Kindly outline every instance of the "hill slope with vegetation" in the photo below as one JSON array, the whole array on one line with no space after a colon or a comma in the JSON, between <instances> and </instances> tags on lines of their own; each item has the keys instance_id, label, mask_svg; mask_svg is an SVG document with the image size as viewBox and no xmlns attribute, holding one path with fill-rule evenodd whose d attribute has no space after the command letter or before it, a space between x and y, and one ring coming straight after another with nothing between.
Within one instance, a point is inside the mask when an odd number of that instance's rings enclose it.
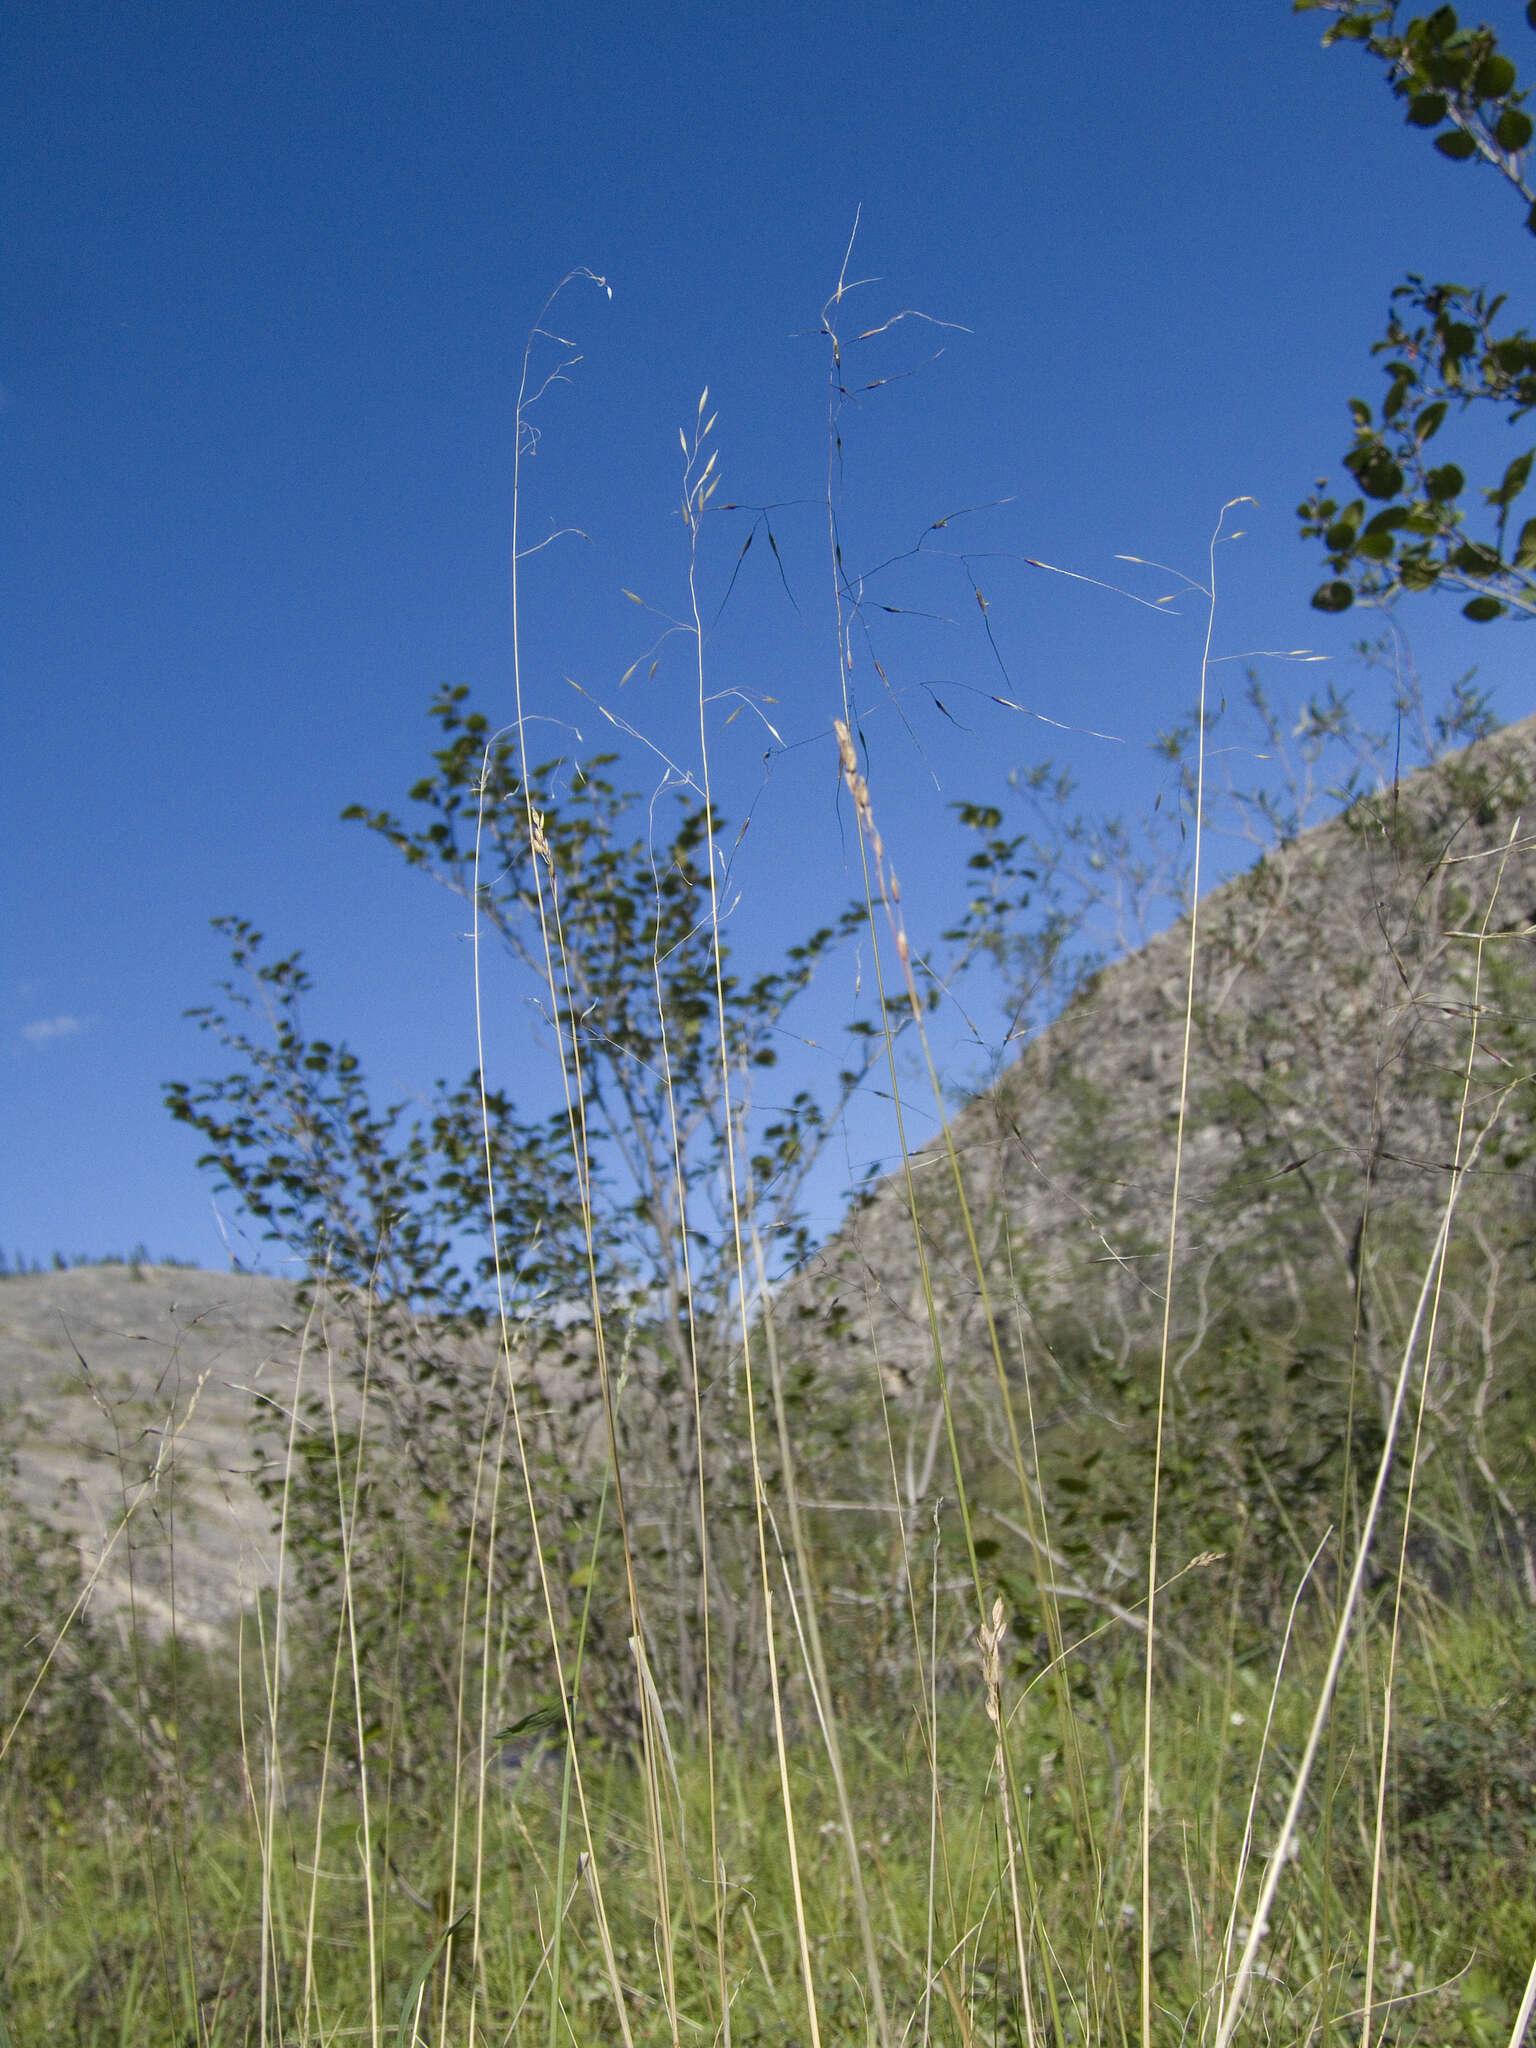
<instances>
[{"instance_id":1,"label":"hill slope with vegetation","mask_svg":"<svg viewBox=\"0 0 1536 2048\"><path fill-rule=\"evenodd\" d=\"M1433 1441L1462 1448L1493 1489L1486 1507L1530 1597L1536 1598L1528 1483L1530 1255L1533 1209L1536 868L1536 721L1527 719L1400 783L1372 788L1339 817L1284 841L1200 904L1193 960L1188 916L1133 956L1099 971L993 1086L857 1209L784 1298L779 1315L805 1357L877 1356L893 1390L931 1386L936 1354L947 1355L952 1385L984 1403L994 1344L1012 1374L1033 1370L1041 1446L1071 1417L1096 1435L1126 1387L1133 1412L1147 1391L1136 1366L1158 1348L1172 1272L1173 1426L1209 1491L1223 1462L1242 1495L1321 1489L1352 1428L1377 1428L1385 1416L1421 1277L1449 1196L1458 1204L1423 1419Z\"/></svg>"},{"instance_id":2,"label":"hill slope with vegetation","mask_svg":"<svg viewBox=\"0 0 1536 2048\"><path fill-rule=\"evenodd\" d=\"M1362 1286L1369 1331L1373 1240L1392 1220L1435 1220L1457 1156L1497 1106L1502 1135L1474 1172L1499 1207L1530 1210L1528 1058L1532 1011L1529 938L1536 923L1536 719L1527 719L1403 781L1364 794L1341 816L1276 843L1251 869L1209 894L1199 908L1192 1005L1186 1004L1191 932L1187 914L1133 955L1100 970L996 1082L911 1160L928 1266L943 1301L943 1327L962 1341L975 1286L959 1236L949 1157L951 1141L973 1211L994 1251L988 1278L1041 1315L1092 1295L1114 1320L1135 1321L1161 1298L1179 1116L1186 1007L1192 1024L1176 1254L1183 1288L1196 1300L1301 1288ZM881 1185L813 1263L822 1293L833 1280L893 1369L920 1365L930 1348L925 1307L912 1314L911 1202L904 1174ZM1473 1089L1464 1119L1460 1095L1470 1059Z\"/></svg>"}]
</instances>

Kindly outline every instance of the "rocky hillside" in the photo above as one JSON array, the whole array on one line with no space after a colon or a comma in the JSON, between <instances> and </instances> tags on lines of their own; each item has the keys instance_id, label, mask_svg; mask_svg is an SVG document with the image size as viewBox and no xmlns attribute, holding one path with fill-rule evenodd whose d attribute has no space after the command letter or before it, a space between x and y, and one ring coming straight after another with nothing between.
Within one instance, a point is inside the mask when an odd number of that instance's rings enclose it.
<instances>
[{"instance_id":1,"label":"rocky hillside","mask_svg":"<svg viewBox=\"0 0 1536 2048\"><path fill-rule=\"evenodd\" d=\"M499 1346L485 1333L465 1332L445 1343L442 1332L408 1317L391 1317L387 1336L362 1302L300 1302L293 1284L272 1276L145 1265L104 1264L0 1277L0 1520L7 1504L73 1540L87 1574L100 1574L91 1600L98 1616L128 1612L157 1635L171 1628L210 1643L234 1613L275 1582L279 1547L259 1482L281 1475L292 1443L300 1464L317 1448L325 1471L332 1416L344 1432L356 1418L364 1358L379 1394L369 1410L380 1427L419 1446L446 1426L431 1387L415 1385L411 1359L450 1358L476 1418L499 1369ZM553 1408L572 1454L589 1466L600 1453L601 1435L583 1375L554 1372L547 1387L537 1360L520 1360L532 1405ZM530 1418L530 1442L544 1440Z\"/></svg>"},{"instance_id":2,"label":"rocky hillside","mask_svg":"<svg viewBox=\"0 0 1536 2048\"><path fill-rule=\"evenodd\" d=\"M103 1265L0 1278L0 1451L7 1461L9 1496L34 1517L74 1536L88 1570L107 1555L95 1601L98 1611L133 1607L151 1629L171 1624L204 1638L256 1587L271 1583L273 1567L268 1514L251 1481L254 1457L249 1424L259 1403L286 1409L298 1383L304 1324L291 1287L276 1278L171 1267Z\"/></svg>"},{"instance_id":3,"label":"rocky hillside","mask_svg":"<svg viewBox=\"0 0 1536 2048\"><path fill-rule=\"evenodd\" d=\"M1253 869L1208 895L1199 907L1189 1090L1179 1207L1175 1327L1187 1336L1235 1304L1283 1321L1326 1275L1346 1309L1364 1265L1366 1341L1380 1334L1368 1286L1376 1250L1406 1237L1427 1250L1456 1159L1463 1076L1472 1075L1461 1155L1496 1106L1501 1120L1472 1177L1494 1210L1531 1209L1531 1071L1536 1062L1536 719L1529 719L1274 849ZM1189 925L1188 919L1098 975L999 1081L954 1119L953 1142L1005 1351L1015 1354L1032 1319L1058 1339L1116 1355L1161 1320L1186 1008ZM950 1151L936 1140L853 1214L786 1298L803 1352L821 1359L845 1343L877 1354L892 1386L926 1375L933 1357L924 1266L951 1362L990 1354L981 1287L959 1214Z\"/></svg>"}]
</instances>

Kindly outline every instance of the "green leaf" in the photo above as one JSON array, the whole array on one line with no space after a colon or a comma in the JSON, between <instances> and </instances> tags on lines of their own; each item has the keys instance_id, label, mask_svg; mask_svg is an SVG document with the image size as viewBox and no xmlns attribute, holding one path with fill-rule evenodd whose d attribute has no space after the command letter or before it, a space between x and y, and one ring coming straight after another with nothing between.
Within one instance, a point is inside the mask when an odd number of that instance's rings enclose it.
<instances>
[{"instance_id":1,"label":"green leaf","mask_svg":"<svg viewBox=\"0 0 1536 2048\"><path fill-rule=\"evenodd\" d=\"M957 802L952 807L956 809L961 823L976 830L995 831L1002 826L1003 812L994 806L977 804L970 802Z\"/></svg>"},{"instance_id":2,"label":"green leaf","mask_svg":"<svg viewBox=\"0 0 1536 2048\"><path fill-rule=\"evenodd\" d=\"M1465 475L1456 464L1447 464L1429 471L1426 482L1430 498L1436 503L1444 503L1459 496L1465 487Z\"/></svg>"},{"instance_id":3,"label":"green leaf","mask_svg":"<svg viewBox=\"0 0 1536 2048\"><path fill-rule=\"evenodd\" d=\"M1414 94L1409 100L1406 118L1410 124L1425 127L1433 127L1444 119L1448 110L1448 101L1442 92Z\"/></svg>"},{"instance_id":4,"label":"green leaf","mask_svg":"<svg viewBox=\"0 0 1536 2048\"><path fill-rule=\"evenodd\" d=\"M502 1744L513 1740L522 1735L541 1733L550 1728L564 1725L565 1718L563 1710L558 1703L546 1703L535 1709L507 1727L499 1730L493 1738L494 1744Z\"/></svg>"},{"instance_id":5,"label":"green leaf","mask_svg":"<svg viewBox=\"0 0 1536 2048\"><path fill-rule=\"evenodd\" d=\"M1524 333L1499 339L1490 345L1488 353L1498 369L1507 375L1516 376L1531 368L1536 360L1536 348Z\"/></svg>"},{"instance_id":6,"label":"green leaf","mask_svg":"<svg viewBox=\"0 0 1536 2048\"><path fill-rule=\"evenodd\" d=\"M1354 591L1350 584L1342 580L1336 580L1321 585L1311 598L1311 607L1326 613L1340 613L1350 608L1354 602Z\"/></svg>"},{"instance_id":7,"label":"green leaf","mask_svg":"<svg viewBox=\"0 0 1536 2048\"><path fill-rule=\"evenodd\" d=\"M1373 562L1388 562L1397 547L1396 530L1407 522L1409 514L1406 508L1397 506L1375 516L1356 542L1355 551L1360 557Z\"/></svg>"},{"instance_id":8,"label":"green leaf","mask_svg":"<svg viewBox=\"0 0 1536 2048\"><path fill-rule=\"evenodd\" d=\"M1330 25L1323 35L1323 47L1329 47L1336 42L1346 40L1367 41L1372 33L1372 22L1370 17L1365 15L1345 15ZM1297 11L1309 11L1315 5L1322 5L1324 0L1294 0Z\"/></svg>"},{"instance_id":9,"label":"green leaf","mask_svg":"<svg viewBox=\"0 0 1536 2048\"><path fill-rule=\"evenodd\" d=\"M1442 354L1449 369L1474 352L1477 337L1475 330L1465 322L1446 321L1440 329Z\"/></svg>"},{"instance_id":10,"label":"green leaf","mask_svg":"<svg viewBox=\"0 0 1536 2048\"><path fill-rule=\"evenodd\" d=\"M1332 554L1347 554L1353 550L1357 536L1357 529L1355 525L1346 521L1341 521L1328 528L1323 536L1326 548Z\"/></svg>"},{"instance_id":11,"label":"green leaf","mask_svg":"<svg viewBox=\"0 0 1536 2048\"><path fill-rule=\"evenodd\" d=\"M440 1935L409 1985L402 2002L397 2033L397 2048L413 2048L416 2031L414 2017L428 1979L447 1946L471 1916L471 1909L465 1909Z\"/></svg>"},{"instance_id":12,"label":"green leaf","mask_svg":"<svg viewBox=\"0 0 1536 2048\"><path fill-rule=\"evenodd\" d=\"M1414 424L1415 437L1421 444L1433 437L1445 419L1449 402L1439 399L1424 407Z\"/></svg>"},{"instance_id":13,"label":"green leaf","mask_svg":"<svg viewBox=\"0 0 1536 2048\"><path fill-rule=\"evenodd\" d=\"M1510 91L1516 82L1517 72L1515 64L1504 54L1496 51L1485 58L1476 73L1475 88L1480 98L1486 100L1501 98Z\"/></svg>"},{"instance_id":14,"label":"green leaf","mask_svg":"<svg viewBox=\"0 0 1536 2048\"><path fill-rule=\"evenodd\" d=\"M1487 595L1474 598L1463 607L1463 616L1475 622L1482 623L1491 621L1503 614L1505 607L1502 601Z\"/></svg>"},{"instance_id":15,"label":"green leaf","mask_svg":"<svg viewBox=\"0 0 1536 2048\"><path fill-rule=\"evenodd\" d=\"M1453 129L1434 138L1435 146L1440 153L1452 161L1464 161L1476 155L1476 144L1473 138L1463 130Z\"/></svg>"},{"instance_id":16,"label":"green leaf","mask_svg":"<svg viewBox=\"0 0 1536 2048\"><path fill-rule=\"evenodd\" d=\"M1500 147L1511 152L1521 151L1530 143L1533 132L1533 124L1531 118L1519 109L1510 108L1504 111L1494 129L1494 136Z\"/></svg>"},{"instance_id":17,"label":"green leaf","mask_svg":"<svg viewBox=\"0 0 1536 2048\"><path fill-rule=\"evenodd\" d=\"M1352 451L1346 458L1346 463L1367 496L1380 500L1392 499L1403 489L1403 471L1392 459L1386 448L1377 442Z\"/></svg>"},{"instance_id":18,"label":"green leaf","mask_svg":"<svg viewBox=\"0 0 1536 2048\"><path fill-rule=\"evenodd\" d=\"M1464 55L1450 56L1442 55L1430 59L1423 66L1424 74L1433 86L1460 94L1470 86L1472 73L1471 59Z\"/></svg>"},{"instance_id":19,"label":"green leaf","mask_svg":"<svg viewBox=\"0 0 1536 2048\"><path fill-rule=\"evenodd\" d=\"M1516 566L1523 570L1536 570L1536 517L1525 522L1522 528L1515 554Z\"/></svg>"},{"instance_id":20,"label":"green leaf","mask_svg":"<svg viewBox=\"0 0 1536 2048\"><path fill-rule=\"evenodd\" d=\"M1468 542L1458 547L1452 557L1453 566L1463 573L1480 576L1488 576L1498 573L1503 565L1497 552L1483 544Z\"/></svg>"},{"instance_id":21,"label":"green leaf","mask_svg":"<svg viewBox=\"0 0 1536 2048\"><path fill-rule=\"evenodd\" d=\"M1528 451L1511 461L1497 490L1487 493L1489 505L1507 508L1523 490L1530 476L1533 459L1533 451Z\"/></svg>"}]
</instances>

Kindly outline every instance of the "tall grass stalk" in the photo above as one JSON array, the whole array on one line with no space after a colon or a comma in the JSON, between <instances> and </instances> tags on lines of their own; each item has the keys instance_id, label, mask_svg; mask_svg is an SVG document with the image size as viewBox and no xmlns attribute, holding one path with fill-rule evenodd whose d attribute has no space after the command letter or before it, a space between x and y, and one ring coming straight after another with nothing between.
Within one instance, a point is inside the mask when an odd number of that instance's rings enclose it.
<instances>
[{"instance_id":1,"label":"tall grass stalk","mask_svg":"<svg viewBox=\"0 0 1536 2048\"><path fill-rule=\"evenodd\" d=\"M702 457L714 420L704 421L707 390L700 397L694 437L687 449L684 506L690 544L688 579L696 666L699 742L706 829L709 918L713 940L714 988L719 1035L726 1155L726 1190L737 1301L746 1415L748 1422L757 1547L786 1847L794 1905L800 1965L811 2048L821 2048L821 2024L800 1869L800 1852L785 1735L784 1706L774 1619L773 1577L767 1537L766 1495L758 1430L750 1298L745 1251L746 1227L741 1195L724 982L719 859L715 835L704 658L704 630L697 585L697 543L705 510L718 485L715 450Z\"/></svg>"},{"instance_id":2,"label":"tall grass stalk","mask_svg":"<svg viewBox=\"0 0 1536 2048\"><path fill-rule=\"evenodd\" d=\"M1140 1999L1142 2048L1152 2048L1152 1909L1153 1753L1160 1522L1169 1367L1171 1353L1180 1210L1193 1043L1205 801L1208 690L1217 610L1216 551L1228 511L1253 500L1239 497L1223 505L1210 541L1205 632L1200 664L1195 719L1195 775L1185 992L1159 1350L1146 1579L1144 1700L1142 1736Z\"/></svg>"},{"instance_id":3,"label":"tall grass stalk","mask_svg":"<svg viewBox=\"0 0 1536 2048\"><path fill-rule=\"evenodd\" d=\"M581 1809L587 1856L586 1873L594 1905L615 2013L626 2048L632 2048L632 2035L603 1898L590 1816L581 1775L574 1703L561 1649L531 1476L530 1449L519 1407L502 1247L496 1224L498 1190L489 1108L486 1096L480 864L485 822L483 801L476 813L472 935L476 1031L490 1239L501 1350L554 1673L566 1734L568 1767ZM525 821L538 895L539 926L552 1013L560 1016L561 978L557 971L558 898L551 866L547 906L544 882L545 847L542 822L532 805L522 680L520 567L523 556L521 537L522 466L535 434L529 412L552 380L570 367L570 358L535 390L530 388L534 347L547 336L543 323L568 283L587 280L612 295L606 281L583 267L567 275L550 295L524 347L516 403L509 584L514 723L525 795ZM578 1048L561 1033L558 1042L561 1083L585 1210L594 1327L611 1451L617 1450L592 1241L591 1188L584 1129ZM551 1974L550 2048L558 2034L559 1974ZM612 1459L612 1475L621 1521L623 1516L622 1482L616 1455ZM556 1880L563 1877L566 1848L564 1805ZM561 1912L558 1888L553 1902L558 1924ZM630 1573L631 1612L636 1606Z\"/></svg>"}]
</instances>

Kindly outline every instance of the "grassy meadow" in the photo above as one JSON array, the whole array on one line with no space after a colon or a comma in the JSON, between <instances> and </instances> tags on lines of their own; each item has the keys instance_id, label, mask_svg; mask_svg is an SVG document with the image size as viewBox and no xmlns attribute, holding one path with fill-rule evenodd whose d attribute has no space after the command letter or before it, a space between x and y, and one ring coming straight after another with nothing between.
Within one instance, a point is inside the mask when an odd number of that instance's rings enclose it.
<instances>
[{"instance_id":1,"label":"grassy meadow","mask_svg":"<svg viewBox=\"0 0 1536 2048\"><path fill-rule=\"evenodd\" d=\"M231 920L232 980L200 1018L234 1070L169 1092L224 1187L311 1272L298 1392L252 1442L279 1562L259 1602L213 1644L100 1613L76 1550L13 1511L0 1538L0 2044L371 2044L929 2048L1415 2043L1518 2048L1536 1986L1536 1407L1526 783L1463 700L1426 754L1477 741L1422 804L1399 803L1390 760L1421 708L1401 678L1382 753L1339 701L1300 712L1293 755L1371 874L1285 866L1301 824L1281 758L1294 720L1250 699L1274 777L1244 811L1271 856L1236 917L1190 915L1217 792L1204 672L1158 840L1027 825L974 806L975 854L947 968L906 921L896 873L917 851L885 842L847 690L858 594L843 576L830 495L830 699L861 899L766 973L732 958L710 751L719 741L698 551L717 477L705 402L684 440L682 503L700 729L690 783L636 804L609 757L556 769L525 752L520 676L501 726L445 690L431 767L407 814L359 813L410 865L455 889L541 997L558 1106L533 1115L478 1072L418 1116L376 1105L349 1048L307 1035L304 969ZM1111 885L1163 893L1172 991L1107 1079L1089 1052L1050 1079L1051 1270L973 1150L944 1078L943 990L974 973L1008 1014L1091 1020L1121 970L1084 938ZM881 1088L903 1164L879 1198L883 1293L904 1303L901 1344L851 1283L816 1292L804 1193L850 1102ZM768 1098L774 1043L818 966L845 940L864 949L867 1005L831 1094ZM145 1543L177 1543L173 1466L153 1465L125 1502ZM1289 931L1321 978L1264 992L1279 886ZM940 1122L922 1149L903 1134L914 1103ZM834 438L842 372L830 300Z\"/></svg>"}]
</instances>

